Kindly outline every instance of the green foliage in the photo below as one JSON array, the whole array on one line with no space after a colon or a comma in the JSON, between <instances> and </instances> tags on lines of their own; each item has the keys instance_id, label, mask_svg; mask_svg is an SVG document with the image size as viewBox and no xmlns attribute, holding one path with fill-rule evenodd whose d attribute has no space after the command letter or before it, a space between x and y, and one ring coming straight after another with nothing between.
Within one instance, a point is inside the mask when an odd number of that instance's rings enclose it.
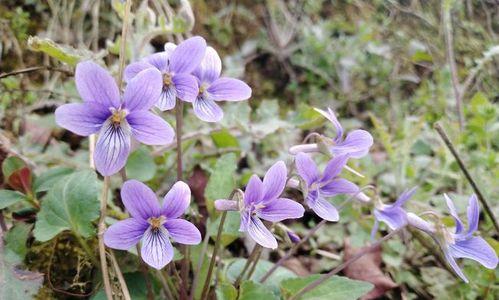
<instances>
[{"instance_id":1,"label":"green foliage","mask_svg":"<svg viewBox=\"0 0 499 300\"><path fill-rule=\"evenodd\" d=\"M279 286L282 281L292 278L297 277L294 273L283 267L278 267L266 281L263 285L275 295L279 295ZM229 282L234 282L243 269L247 259L236 258L238 259L229 260L227 261L228 265L225 271L225 275ZM259 260L254 272L250 279L255 282L259 282L259 281L267 272L274 264L268 261L264 260Z\"/></svg>"},{"instance_id":2,"label":"green foliage","mask_svg":"<svg viewBox=\"0 0 499 300\"><path fill-rule=\"evenodd\" d=\"M256 283L252 281L245 281L241 283L240 291L239 300L243 300L264 299L271 299L278 300L279 298L266 288L264 285Z\"/></svg>"},{"instance_id":3,"label":"green foliage","mask_svg":"<svg viewBox=\"0 0 499 300\"><path fill-rule=\"evenodd\" d=\"M226 283L221 283L217 286L216 291L216 293L217 299L222 300L236 300L238 295L238 291L237 290L232 284Z\"/></svg>"},{"instance_id":4,"label":"green foliage","mask_svg":"<svg viewBox=\"0 0 499 300\"><path fill-rule=\"evenodd\" d=\"M15 264L20 264L24 259L28 250L26 243L32 228L32 225L24 223L18 223L10 229L5 236L5 260L10 263Z\"/></svg>"},{"instance_id":5,"label":"green foliage","mask_svg":"<svg viewBox=\"0 0 499 300\"><path fill-rule=\"evenodd\" d=\"M26 199L25 195L17 191L7 190L0 190L0 209L2 209L10 206L21 201Z\"/></svg>"},{"instance_id":6,"label":"green foliage","mask_svg":"<svg viewBox=\"0 0 499 300\"><path fill-rule=\"evenodd\" d=\"M25 162L20 158L16 156L12 156L5 159L2 164L2 173L4 177L4 178L8 178L17 170L21 169L26 166Z\"/></svg>"},{"instance_id":7,"label":"green foliage","mask_svg":"<svg viewBox=\"0 0 499 300\"><path fill-rule=\"evenodd\" d=\"M141 147L131 153L127 161L126 168L126 174L129 179L134 179L145 182L151 180L154 176L156 172L157 168L153 158L149 152L146 147Z\"/></svg>"},{"instance_id":8,"label":"green foliage","mask_svg":"<svg viewBox=\"0 0 499 300\"><path fill-rule=\"evenodd\" d=\"M56 167L48 170L38 176L35 180L33 186L35 192L44 192L49 190L53 188L57 181L61 180L61 178L70 174L75 171L73 169L65 167Z\"/></svg>"},{"instance_id":9,"label":"green foliage","mask_svg":"<svg viewBox=\"0 0 499 300\"><path fill-rule=\"evenodd\" d=\"M72 48L72 47L60 45L51 40L47 38L40 38L35 36L28 39L28 47L33 51L42 52L58 60L71 66L75 66L78 62L84 59L85 57L88 58L88 52L86 52Z\"/></svg>"},{"instance_id":10,"label":"green foliage","mask_svg":"<svg viewBox=\"0 0 499 300\"><path fill-rule=\"evenodd\" d=\"M37 219L34 232L35 238L40 241L47 241L51 239L59 233L65 230L71 230L75 235L87 238L95 234L95 229L92 223L99 215L99 184L94 171L88 170L76 172L57 181L42 202L42 206Z\"/></svg>"},{"instance_id":11,"label":"green foliage","mask_svg":"<svg viewBox=\"0 0 499 300\"><path fill-rule=\"evenodd\" d=\"M333 276L312 290L304 294L300 299L307 300L317 300L321 299L340 300L357 299L369 292L374 287L371 283L349 279L345 277ZM281 290L284 297L286 298L296 294L300 290L312 282L321 277L318 273L304 278L298 278L285 280L281 284Z\"/></svg>"},{"instance_id":12,"label":"green foliage","mask_svg":"<svg viewBox=\"0 0 499 300\"><path fill-rule=\"evenodd\" d=\"M214 213L214 201L218 199L227 199L232 191L235 187L235 183L234 174L236 170L237 164L236 155L233 153L228 153L221 156L216 162L213 168L210 173L211 173L208 183L205 190L205 195L208 209L211 215Z\"/></svg>"}]
</instances>

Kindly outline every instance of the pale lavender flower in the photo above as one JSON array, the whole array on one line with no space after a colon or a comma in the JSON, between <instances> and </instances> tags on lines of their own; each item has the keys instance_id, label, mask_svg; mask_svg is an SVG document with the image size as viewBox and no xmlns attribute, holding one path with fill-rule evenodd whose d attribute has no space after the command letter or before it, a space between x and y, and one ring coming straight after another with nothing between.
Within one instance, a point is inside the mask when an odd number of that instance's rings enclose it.
<instances>
[{"instance_id":1,"label":"pale lavender flower","mask_svg":"<svg viewBox=\"0 0 499 300\"><path fill-rule=\"evenodd\" d=\"M374 211L375 221L372 232L371 236L373 237L378 228L380 222L384 223L392 230L396 230L406 225L407 225L407 212L403 209L403 205L412 197L417 190L417 187L404 191L398 198L395 203L391 204L384 204L380 202L376 203Z\"/></svg>"},{"instance_id":2,"label":"pale lavender flower","mask_svg":"<svg viewBox=\"0 0 499 300\"><path fill-rule=\"evenodd\" d=\"M174 252L170 239L180 244L195 245L201 243L201 235L198 229L191 223L180 218L189 207L191 193L187 184L181 181L176 182L166 195L161 207L153 191L144 184L135 180L127 180L121 190L121 197L124 205L132 217L119 221L108 228L104 235L104 242L110 248L122 250L128 250L141 241L141 257L148 265L160 270L172 260Z\"/></svg>"},{"instance_id":3,"label":"pale lavender flower","mask_svg":"<svg viewBox=\"0 0 499 300\"><path fill-rule=\"evenodd\" d=\"M299 175L304 181L306 185L306 191L304 191L306 204L320 217L326 220L335 222L339 220L338 210L325 198L341 194L345 194L354 195L360 192L359 187L351 182L338 176L348 160L348 156L337 156L330 160L322 175L319 171L316 164L308 154L302 153L298 153L295 158L295 164Z\"/></svg>"},{"instance_id":4,"label":"pale lavender flower","mask_svg":"<svg viewBox=\"0 0 499 300\"><path fill-rule=\"evenodd\" d=\"M410 225L415 227L428 233L435 239L442 249L445 257L451 267L462 280L468 283L468 280L460 268L456 261L457 258L466 258L474 260L481 264L485 267L491 269L496 269L498 262L498 258L496 253L492 247L482 238L474 235L478 228L480 210L476 195L472 195L469 199L467 211L468 230L464 231L464 226L459 217L452 201L446 194L444 194L450 214L455 220L455 230L446 227L441 223L435 225L430 223L411 213L408 213L408 221Z\"/></svg>"},{"instance_id":5,"label":"pale lavender flower","mask_svg":"<svg viewBox=\"0 0 499 300\"><path fill-rule=\"evenodd\" d=\"M199 93L196 99L193 103L194 114L201 120L209 122L215 122L220 121L223 117L223 111L215 101L237 101L246 100L251 97L251 89L247 84L240 80L227 77L220 77L222 65L220 57L212 47L207 47L205 55L201 63L193 73L197 78L199 86Z\"/></svg>"},{"instance_id":6,"label":"pale lavender flower","mask_svg":"<svg viewBox=\"0 0 499 300\"><path fill-rule=\"evenodd\" d=\"M294 219L302 217L304 212L303 206L293 200L285 198L279 198L285 187L287 176L287 170L284 162L279 161L270 168L265 175L263 182L255 174L251 177L244 193L244 196L241 202L221 199L215 201L215 207L219 210L240 210L241 218L240 232L247 232L254 241L264 247L274 249L278 247L277 241L273 234L268 230L260 219L266 220L272 222L279 222L288 219Z\"/></svg>"},{"instance_id":7,"label":"pale lavender flower","mask_svg":"<svg viewBox=\"0 0 499 300\"><path fill-rule=\"evenodd\" d=\"M373 139L370 133L364 130L359 129L349 132L344 138L344 131L342 126L338 120L334 112L330 107L327 112L319 109L315 109L331 122L332 122L336 129L336 137L332 138L333 143L329 148L333 155L346 155L353 158L360 158L368 154L370 148L373 144Z\"/></svg>"},{"instance_id":8,"label":"pale lavender flower","mask_svg":"<svg viewBox=\"0 0 499 300\"><path fill-rule=\"evenodd\" d=\"M342 126L336 117L334 111L329 108L327 112L320 109L315 108L316 111L320 113L326 118L333 123L336 129L336 135L333 139L321 136L321 144L323 144L333 156L341 156L345 155L352 158L360 158L368 154L370 148L373 144L373 139L370 133L364 130L359 129L349 132L345 138L343 128ZM296 145L290 148L289 152L294 155L300 152L321 152L322 148L321 145L315 143L313 144L306 144Z\"/></svg>"},{"instance_id":9,"label":"pale lavender flower","mask_svg":"<svg viewBox=\"0 0 499 300\"><path fill-rule=\"evenodd\" d=\"M61 105L55 112L56 123L61 126L79 135L86 136L99 132L98 138L94 154L95 168L104 176L112 175L124 167L130 151L131 137L146 145L162 145L170 143L173 139L174 135L173 129L165 120L149 111L156 101L161 91L160 85L162 80L160 72L154 69L142 70L134 79L129 81L121 101L117 84L107 71L98 65L90 61L77 64L75 75L76 86L79 93L84 102Z\"/></svg>"},{"instance_id":10,"label":"pale lavender flower","mask_svg":"<svg viewBox=\"0 0 499 300\"><path fill-rule=\"evenodd\" d=\"M201 37L197 36L188 39L176 46L170 42L165 45L165 51L153 54L137 62L128 65L125 70L125 80L129 80L145 69L154 68L160 71L163 77L162 81L159 85L162 91L157 100L156 106L162 111L174 109L176 102L176 97L187 102L193 102L198 95L199 89L197 79L191 74L199 65L205 56L206 46L206 41Z\"/></svg>"}]
</instances>

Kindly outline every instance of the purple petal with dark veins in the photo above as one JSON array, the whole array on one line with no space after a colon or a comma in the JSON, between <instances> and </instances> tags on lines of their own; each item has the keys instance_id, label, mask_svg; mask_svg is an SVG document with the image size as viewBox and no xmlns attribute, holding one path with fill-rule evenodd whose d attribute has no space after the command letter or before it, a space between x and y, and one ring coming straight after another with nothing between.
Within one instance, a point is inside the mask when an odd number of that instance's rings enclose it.
<instances>
[{"instance_id":1,"label":"purple petal with dark veins","mask_svg":"<svg viewBox=\"0 0 499 300\"><path fill-rule=\"evenodd\" d=\"M185 213L189 206L191 198L191 193L190 189L188 185L182 181L177 181L165 196L163 202L161 211L162 215L164 215L169 219L173 219L178 218Z\"/></svg>"},{"instance_id":2,"label":"purple petal with dark veins","mask_svg":"<svg viewBox=\"0 0 499 300\"><path fill-rule=\"evenodd\" d=\"M315 163L309 155L301 152L295 156L295 163L297 171L300 177L304 179L308 186L312 185L315 182L319 180L320 174Z\"/></svg>"},{"instance_id":3,"label":"purple petal with dark veins","mask_svg":"<svg viewBox=\"0 0 499 300\"><path fill-rule=\"evenodd\" d=\"M199 93L199 88L197 80L193 75L187 74L176 74L172 79L175 87L178 98L186 102L194 102L197 97Z\"/></svg>"},{"instance_id":4,"label":"purple petal with dark veins","mask_svg":"<svg viewBox=\"0 0 499 300\"><path fill-rule=\"evenodd\" d=\"M106 108L112 107L116 108L120 108L120 94L116 83L113 77L103 68L91 61L87 61L76 64L75 79L77 89L82 99L86 102L98 102Z\"/></svg>"},{"instance_id":5,"label":"purple petal with dark veins","mask_svg":"<svg viewBox=\"0 0 499 300\"><path fill-rule=\"evenodd\" d=\"M115 249L124 250L128 250L138 243L144 234L147 229L149 225L146 221L140 219L130 218L115 223L110 226L104 233L104 242L106 246Z\"/></svg>"},{"instance_id":6,"label":"purple petal with dark veins","mask_svg":"<svg viewBox=\"0 0 499 300\"><path fill-rule=\"evenodd\" d=\"M290 199L284 198L279 198L274 200L269 202L270 203L265 202L265 206L257 211L257 216L265 220L272 222L279 222L283 220L290 219L294 219L301 218L304 213L304 209L302 205Z\"/></svg>"},{"instance_id":7,"label":"purple petal with dark veins","mask_svg":"<svg viewBox=\"0 0 499 300\"><path fill-rule=\"evenodd\" d=\"M198 245L201 241L201 234L197 228L191 223L185 220L181 219L167 219L164 225L167 230L171 238L176 242L181 244L192 245Z\"/></svg>"},{"instance_id":8,"label":"purple petal with dark veins","mask_svg":"<svg viewBox=\"0 0 499 300\"><path fill-rule=\"evenodd\" d=\"M114 174L124 167L130 151L130 142L131 132L128 124L122 124L119 126L114 125L108 119L101 128L95 149L94 156L95 165L100 174L104 176L109 176Z\"/></svg>"},{"instance_id":9,"label":"purple petal with dark veins","mask_svg":"<svg viewBox=\"0 0 499 300\"><path fill-rule=\"evenodd\" d=\"M156 107L162 111L170 110L174 108L176 104L177 92L177 91L173 85L169 85L171 86L163 87L163 88L158 100L156 104Z\"/></svg>"},{"instance_id":10,"label":"purple petal with dark veins","mask_svg":"<svg viewBox=\"0 0 499 300\"><path fill-rule=\"evenodd\" d=\"M216 80L208 87L207 91L215 101L240 101L249 99L251 97L252 91L250 87L244 82L240 80L232 78L223 77Z\"/></svg>"},{"instance_id":11,"label":"purple petal with dark veins","mask_svg":"<svg viewBox=\"0 0 499 300\"><path fill-rule=\"evenodd\" d=\"M158 270L164 267L172 260L174 252L171 243L170 244L168 233L164 227L160 227L159 229L155 229L149 228L145 233L142 239L141 256L144 261L150 266Z\"/></svg>"},{"instance_id":12,"label":"purple petal with dark veins","mask_svg":"<svg viewBox=\"0 0 499 300\"><path fill-rule=\"evenodd\" d=\"M219 105L214 102L210 97L202 96L198 96L193 103L193 107L194 113L197 117L203 121L208 122L216 122L220 121L223 117L223 112Z\"/></svg>"},{"instance_id":13,"label":"purple petal with dark veins","mask_svg":"<svg viewBox=\"0 0 499 300\"><path fill-rule=\"evenodd\" d=\"M142 110L149 110L158 100L162 91L163 84L162 75L157 69L149 68L139 73L132 79L128 83L125 90L123 100L124 98L124 107L130 112Z\"/></svg>"},{"instance_id":14,"label":"purple petal with dark veins","mask_svg":"<svg viewBox=\"0 0 499 300\"><path fill-rule=\"evenodd\" d=\"M123 185L121 189L121 198L123 203L125 207L128 211L131 216L137 219L141 219L147 221L151 217L158 217L160 214L160 207L157 198L155 194L149 187L142 183L136 180L127 180Z\"/></svg>"},{"instance_id":15,"label":"purple petal with dark veins","mask_svg":"<svg viewBox=\"0 0 499 300\"><path fill-rule=\"evenodd\" d=\"M201 37L195 36L184 41L178 45L172 53L170 57L170 70L176 74L183 73L187 74L192 72L198 67L202 60L205 54L206 48L206 44L205 40Z\"/></svg>"},{"instance_id":16,"label":"purple petal with dark veins","mask_svg":"<svg viewBox=\"0 0 499 300\"><path fill-rule=\"evenodd\" d=\"M248 206L252 204L257 204L262 201L263 193L263 184L262 182L257 175L252 175L246 187L244 194L244 202L246 206Z\"/></svg>"},{"instance_id":17,"label":"purple petal with dark veins","mask_svg":"<svg viewBox=\"0 0 499 300\"><path fill-rule=\"evenodd\" d=\"M55 120L58 125L72 132L82 136L86 136L98 132L107 119L111 114L111 112L99 103L85 102L87 103L81 103L65 104L57 108L55 112Z\"/></svg>"},{"instance_id":18,"label":"purple petal with dark veins","mask_svg":"<svg viewBox=\"0 0 499 300\"><path fill-rule=\"evenodd\" d=\"M175 135L173 128L161 117L149 111L135 111L126 116L126 118L131 128L132 135L140 142L149 145L166 145L171 143Z\"/></svg>"},{"instance_id":19,"label":"purple petal with dark veins","mask_svg":"<svg viewBox=\"0 0 499 300\"><path fill-rule=\"evenodd\" d=\"M330 149L333 155L347 155L353 158L360 158L366 155L373 143L373 139L370 133L364 130L356 130L349 132L344 140L330 147Z\"/></svg>"},{"instance_id":20,"label":"purple petal with dark veins","mask_svg":"<svg viewBox=\"0 0 499 300\"><path fill-rule=\"evenodd\" d=\"M287 179L287 169L285 163L282 161L278 161L267 171L264 177L263 184L263 197L264 201L269 201L275 199L281 195L285 187Z\"/></svg>"},{"instance_id":21,"label":"purple petal with dark veins","mask_svg":"<svg viewBox=\"0 0 499 300\"><path fill-rule=\"evenodd\" d=\"M265 226L261 220L257 216L252 216L249 223L247 227L247 232L254 241L259 244L263 247L272 249L276 249L278 246L276 238L272 234Z\"/></svg>"}]
</instances>

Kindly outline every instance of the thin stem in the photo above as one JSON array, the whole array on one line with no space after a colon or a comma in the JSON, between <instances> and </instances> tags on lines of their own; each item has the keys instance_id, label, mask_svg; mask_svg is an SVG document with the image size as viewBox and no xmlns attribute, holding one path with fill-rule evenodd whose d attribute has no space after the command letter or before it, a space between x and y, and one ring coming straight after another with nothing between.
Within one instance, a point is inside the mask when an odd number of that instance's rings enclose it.
<instances>
[{"instance_id":1,"label":"thin stem","mask_svg":"<svg viewBox=\"0 0 499 300\"><path fill-rule=\"evenodd\" d=\"M206 253L210 237L211 236L207 233L204 238L202 248L194 274L193 285L192 283L189 299L192 300L194 299L195 293L198 283L201 271L202 266L204 262L204 257Z\"/></svg>"},{"instance_id":2,"label":"thin stem","mask_svg":"<svg viewBox=\"0 0 499 300\"><path fill-rule=\"evenodd\" d=\"M247 280L250 280L251 278L251 277L256 269L256 267L258 263L262 253L262 249L261 245L258 249L257 254L251 267L246 277Z\"/></svg>"},{"instance_id":3,"label":"thin stem","mask_svg":"<svg viewBox=\"0 0 499 300\"><path fill-rule=\"evenodd\" d=\"M487 201L478 187L478 186L466 167L463 162L442 126L438 123L434 123L434 127L444 142L445 144L452 154L457 162L461 170L470 184L482 205L485 211L491 219L497 233L499 234L499 225L496 218L495 218L494 214Z\"/></svg>"},{"instance_id":4,"label":"thin stem","mask_svg":"<svg viewBox=\"0 0 499 300\"><path fill-rule=\"evenodd\" d=\"M109 183L109 176L104 176L104 182L102 192L101 202L100 209L100 217L98 223L98 233L99 249L99 253L101 268L104 284L105 293L108 300L112 300L113 296L112 289L109 277L108 267L106 257L106 251L103 236L106 229L105 221L106 215L107 203Z\"/></svg>"},{"instance_id":5,"label":"thin stem","mask_svg":"<svg viewBox=\"0 0 499 300\"><path fill-rule=\"evenodd\" d=\"M177 100L176 109L176 137L177 145L176 149L177 155L177 180L182 180L183 167L182 162L182 138L183 116L183 102L179 100Z\"/></svg>"},{"instance_id":6,"label":"thin stem","mask_svg":"<svg viewBox=\"0 0 499 300\"><path fill-rule=\"evenodd\" d=\"M0 74L0 79L21 74L28 73L41 70L46 70L64 73L67 75L72 76L74 75L74 73L70 71L65 69L48 66L36 66L34 67L30 67L6 73Z\"/></svg>"},{"instance_id":7,"label":"thin stem","mask_svg":"<svg viewBox=\"0 0 499 300\"><path fill-rule=\"evenodd\" d=\"M125 6L122 29L120 46L119 61L118 81L118 87L119 87L121 91L121 88L123 80L123 72L125 67L126 55L126 42L128 34L129 17L131 10L132 0L127 0Z\"/></svg>"},{"instance_id":8,"label":"thin stem","mask_svg":"<svg viewBox=\"0 0 499 300\"><path fill-rule=\"evenodd\" d=\"M164 291L165 291L168 300L169 299L175 299L173 296L173 295L168 282L168 277L164 275L164 273L159 270L157 270L157 273L160 280L160 282Z\"/></svg>"},{"instance_id":9,"label":"thin stem","mask_svg":"<svg viewBox=\"0 0 499 300\"><path fill-rule=\"evenodd\" d=\"M398 229L391 232L371 245L355 255L345 262L344 262L332 270L328 273L323 275L315 281L309 284L300 290L293 296L288 300L296 300L304 294L312 290L333 276L337 274L350 265L366 254L371 252L379 246L380 244L396 235L401 229Z\"/></svg>"},{"instance_id":10,"label":"thin stem","mask_svg":"<svg viewBox=\"0 0 499 300\"><path fill-rule=\"evenodd\" d=\"M131 300L130 294L126 284L126 282L120 268L115 256L113 252L110 252L109 255L119 283L121 287L123 295L124 300Z\"/></svg>"},{"instance_id":11,"label":"thin stem","mask_svg":"<svg viewBox=\"0 0 499 300\"><path fill-rule=\"evenodd\" d=\"M264 276L260 279L260 283L264 283L272 274L278 267L282 266L282 264L292 256L303 244L309 240L309 238L313 236L323 225L327 223L327 220L323 220L320 222L308 232L308 234L290 249L288 251L279 261L271 267Z\"/></svg>"},{"instance_id":12,"label":"thin stem","mask_svg":"<svg viewBox=\"0 0 499 300\"><path fill-rule=\"evenodd\" d=\"M447 54L447 59L450 69L454 95L455 96L458 119L459 123L460 131L464 131L464 123L465 123L463 110L462 105L462 96L455 59L453 42L452 29L451 11L451 7L450 1L442 1L442 15L444 31L444 35Z\"/></svg>"},{"instance_id":13,"label":"thin stem","mask_svg":"<svg viewBox=\"0 0 499 300\"><path fill-rule=\"evenodd\" d=\"M181 139L182 135L183 117L183 102L179 99L177 99L176 108L176 138L178 147L176 148L177 158L177 181L182 180L183 174L182 150ZM180 290L182 300L183 299L187 299L188 282L189 266L189 252L187 246L182 246L183 258L181 262L181 269L182 287Z\"/></svg>"},{"instance_id":14,"label":"thin stem","mask_svg":"<svg viewBox=\"0 0 499 300\"><path fill-rule=\"evenodd\" d=\"M220 245L223 228L226 219L227 213L225 210L222 214L220 222L218 229L217 235L210 263L208 270L207 275L200 299L202 300L207 299L208 294L213 270L215 264L218 251Z\"/></svg>"},{"instance_id":15,"label":"thin stem","mask_svg":"<svg viewBox=\"0 0 499 300\"><path fill-rule=\"evenodd\" d=\"M261 246L259 244L255 244L255 245L251 253L246 261L245 265L243 269L239 275L236 279L234 285L237 288L240 284L246 272L250 265L255 259Z\"/></svg>"}]
</instances>

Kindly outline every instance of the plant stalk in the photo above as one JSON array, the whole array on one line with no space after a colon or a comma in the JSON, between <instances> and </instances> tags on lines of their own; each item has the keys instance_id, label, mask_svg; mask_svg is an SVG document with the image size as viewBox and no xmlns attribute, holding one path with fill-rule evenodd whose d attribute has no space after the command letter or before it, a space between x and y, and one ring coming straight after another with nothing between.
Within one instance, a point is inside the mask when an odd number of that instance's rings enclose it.
<instances>
[{"instance_id":1,"label":"plant stalk","mask_svg":"<svg viewBox=\"0 0 499 300\"><path fill-rule=\"evenodd\" d=\"M104 284L104 289L108 300L113 300L113 294L109 276L108 267L106 257L106 252L103 235L106 229L105 221L106 215L107 203L109 184L109 176L104 176L104 182L102 192L100 210L100 217L98 223L98 233L99 253L101 268Z\"/></svg>"},{"instance_id":2,"label":"plant stalk","mask_svg":"<svg viewBox=\"0 0 499 300\"><path fill-rule=\"evenodd\" d=\"M207 299L209 290L210 288L212 274L216 260L217 254L220 246L223 229L227 214L227 211L224 211L221 216L220 224L219 225L214 247L208 270L207 276L203 288L201 296L201 300Z\"/></svg>"},{"instance_id":3,"label":"plant stalk","mask_svg":"<svg viewBox=\"0 0 499 300\"><path fill-rule=\"evenodd\" d=\"M487 201L478 187L478 186L466 167L463 162L453 144L450 140L448 136L443 128L439 123L435 123L434 127L444 142L447 147L453 155L461 170L470 184L482 205L485 211L492 221L492 222L497 234L499 234L499 225L496 218L495 218L494 214Z\"/></svg>"},{"instance_id":4,"label":"plant stalk","mask_svg":"<svg viewBox=\"0 0 499 300\"><path fill-rule=\"evenodd\" d=\"M237 289L238 288L244 276L250 265L256 258L258 254L259 250L261 246L259 244L255 244L255 245L251 253L246 261L245 265L243 269L239 275L236 279L234 285Z\"/></svg>"}]
</instances>

